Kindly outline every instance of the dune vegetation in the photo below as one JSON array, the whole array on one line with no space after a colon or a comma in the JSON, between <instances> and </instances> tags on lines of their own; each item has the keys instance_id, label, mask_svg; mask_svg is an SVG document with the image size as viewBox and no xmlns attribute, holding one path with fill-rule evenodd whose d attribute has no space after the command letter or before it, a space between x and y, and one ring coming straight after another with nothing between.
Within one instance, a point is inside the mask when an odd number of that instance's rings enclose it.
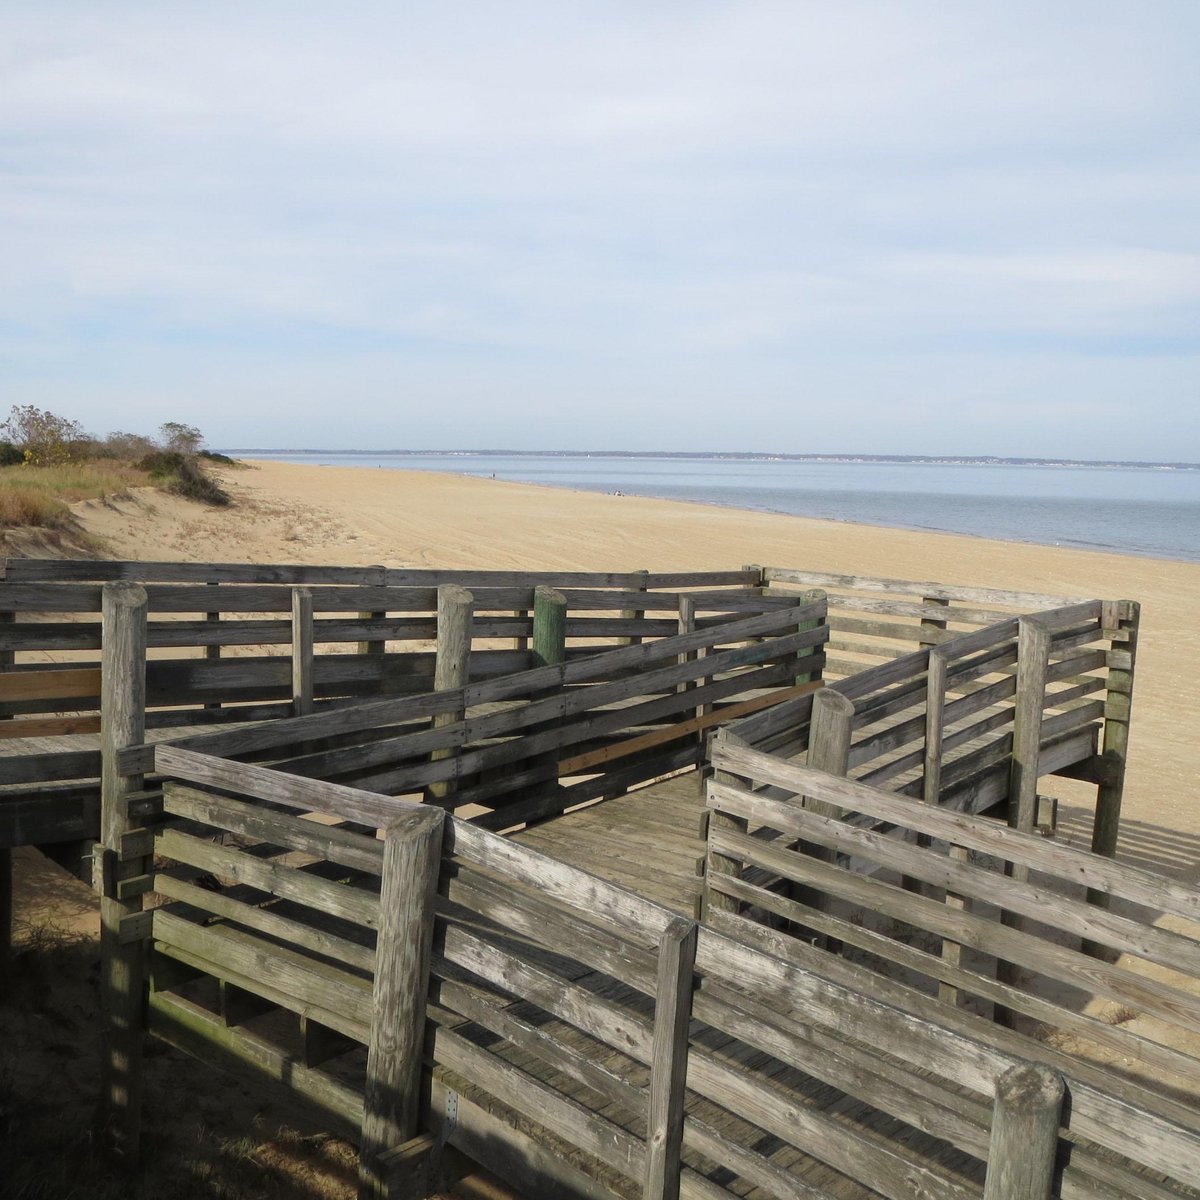
<instances>
[{"instance_id":1,"label":"dune vegetation","mask_svg":"<svg viewBox=\"0 0 1200 1200\"><path fill-rule=\"evenodd\" d=\"M228 505L229 496L203 467L206 462L232 462L227 457L205 450L199 429L175 421L161 425L157 438L117 431L99 439L86 433L77 422L31 405L18 405L0 429L0 530L27 526L62 531L72 526L70 503L122 497L131 487L154 486L202 503Z\"/></svg>"}]
</instances>

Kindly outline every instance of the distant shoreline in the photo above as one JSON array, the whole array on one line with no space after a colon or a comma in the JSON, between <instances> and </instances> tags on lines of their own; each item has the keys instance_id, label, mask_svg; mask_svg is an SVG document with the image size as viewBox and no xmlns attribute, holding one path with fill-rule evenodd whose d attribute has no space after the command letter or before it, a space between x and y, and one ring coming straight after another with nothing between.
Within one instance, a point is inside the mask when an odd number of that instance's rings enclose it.
<instances>
[{"instance_id":1,"label":"distant shoreline","mask_svg":"<svg viewBox=\"0 0 1200 1200\"><path fill-rule=\"evenodd\" d=\"M475 457L488 456L579 459L598 458L636 460L656 459L823 463L848 464L1046 467L1051 468L1101 468L1200 471L1200 462L1165 462L1138 460L1091 460L1064 458L946 455L800 454L754 452L700 451L552 450L472 449L348 449L220 447L221 452L232 456L285 455L331 455L366 458L384 456L427 457Z\"/></svg>"}]
</instances>

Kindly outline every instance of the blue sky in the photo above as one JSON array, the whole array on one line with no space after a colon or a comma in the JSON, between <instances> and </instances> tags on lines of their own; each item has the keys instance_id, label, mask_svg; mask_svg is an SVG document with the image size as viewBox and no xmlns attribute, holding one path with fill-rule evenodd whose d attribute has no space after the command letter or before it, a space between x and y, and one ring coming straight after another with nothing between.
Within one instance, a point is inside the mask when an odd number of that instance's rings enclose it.
<instances>
[{"instance_id":1,"label":"blue sky","mask_svg":"<svg viewBox=\"0 0 1200 1200\"><path fill-rule=\"evenodd\" d=\"M0 405L31 402L77 418L91 431L150 430L168 418L198 423L215 446L592 448L957 453L1200 460L1200 4L1163 2L609 3L23 3L0 9Z\"/></svg>"}]
</instances>

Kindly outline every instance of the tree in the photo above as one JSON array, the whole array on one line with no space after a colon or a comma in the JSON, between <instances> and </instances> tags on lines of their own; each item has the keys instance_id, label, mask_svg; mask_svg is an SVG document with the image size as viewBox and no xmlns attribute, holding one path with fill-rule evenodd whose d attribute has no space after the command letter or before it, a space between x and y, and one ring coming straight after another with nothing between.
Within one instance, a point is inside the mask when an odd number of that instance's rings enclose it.
<instances>
[{"instance_id":1,"label":"tree","mask_svg":"<svg viewBox=\"0 0 1200 1200\"><path fill-rule=\"evenodd\" d=\"M203 443L203 436L197 427L174 421L160 425L160 438L163 448L169 452L179 454L185 457L192 457L198 454Z\"/></svg>"},{"instance_id":2,"label":"tree","mask_svg":"<svg viewBox=\"0 0 1200 1200\"><path fill-rule=\"evenodd\" d=\"M100 446L100 453L105 457L135 461L155 451L157 447L152 439L143 435L122 431L117 431L108 434Z\"/></svg>"},{"instance_id":3,"label":"tree","mask_svg":"<svg viewBox=\"0 0 1200 1200\"><path fill-rule=\"evenodd\" d=\"M6 437L22 450L25 463L39 466L59 464L71 461L76 444L84 441L87 437L78 422L29 405L17 405L12 408L9 418L0 429Z\"/></svg>"}]
</instances>

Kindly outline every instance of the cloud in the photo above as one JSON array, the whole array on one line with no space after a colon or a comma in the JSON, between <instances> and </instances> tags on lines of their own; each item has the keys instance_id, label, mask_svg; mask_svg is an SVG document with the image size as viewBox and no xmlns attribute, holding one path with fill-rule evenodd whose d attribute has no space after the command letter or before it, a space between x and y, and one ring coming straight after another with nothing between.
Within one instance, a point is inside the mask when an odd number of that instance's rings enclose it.
<instances>
[{"instance_id":1,"label":"cloud","mask_svg":"<svg viewBox=\"0 0 1200 1200\"><path fill-rule=\"evenodd\" d=\"M393 443L520 442L534 425L577 444L670 446L683 436L727 444L779 444L779 421L801 408L822 423L802 435L844 448L869 435L916 453L937 439L993 439L1086 438L1078 413L1094 400L1138 418L1144 457L1200 457L1195 427L1170 424L1170 413L1195 401L1200 295L1195 219L1200 193L1194 141L1200 86L1187 52L1200 28L1195 5L979 3L583 3L150 6L119 0L93 5L48 3L0 12L0 343L12 400L57 404L97 427L134 423L113 405L195 404L212 439L243 443L256 398L301 393L313 399L291 441L358 440L345 423L320 424L318 396L353 386L360 422ZM1006 389L1045 410L1014 434L963 397L1002 408ZM396 390L419 401L397 422ZM613 419L633 422L626 437L613 437ZM518 418L492 421L493 401Z\"/></svg>"}]
</instances>

